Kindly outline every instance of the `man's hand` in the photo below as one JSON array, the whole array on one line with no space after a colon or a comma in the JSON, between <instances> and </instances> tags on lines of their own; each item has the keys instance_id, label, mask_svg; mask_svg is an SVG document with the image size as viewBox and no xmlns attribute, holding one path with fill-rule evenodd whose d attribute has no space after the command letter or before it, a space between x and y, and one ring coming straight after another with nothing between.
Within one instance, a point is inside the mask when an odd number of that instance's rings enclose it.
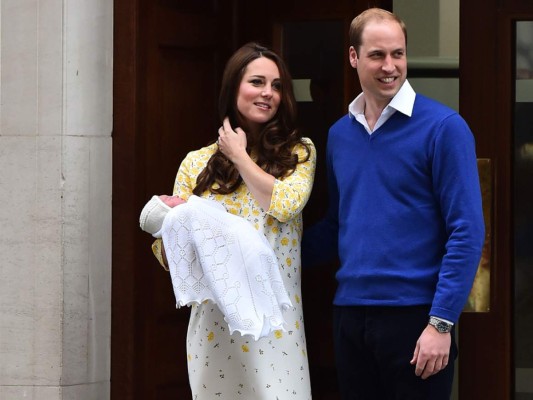
<instances>
[{"instance_id":1,"label":"man's hand","mask_svg":"<svg viewBox=\"0 0 533 400\"><path fill-rule=\"evenodd\" d=\"M443 369L448 365L451 342L451 333L439 333L433 326L428 325L422 333L417 342L412 360L409 362L413 365L416 365L415 374L423 379L425 379L437 373Z\"/></svg>"}]
</instances>

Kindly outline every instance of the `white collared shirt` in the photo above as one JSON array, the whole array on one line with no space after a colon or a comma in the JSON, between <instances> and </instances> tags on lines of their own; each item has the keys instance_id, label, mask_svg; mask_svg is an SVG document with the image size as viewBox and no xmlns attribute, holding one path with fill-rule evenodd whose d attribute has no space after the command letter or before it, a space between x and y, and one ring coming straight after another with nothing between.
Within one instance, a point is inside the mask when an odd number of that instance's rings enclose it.
<instances>
[{"instance_id":1,"label":"white collared shirt","mask_svg":"<svg viewBox=\"0 0 533 400\"><path fill-rule=\"evenodd\" d=\"M410 117L412 114L416 94L415 92L407 80L406 80L396 95L391 100L382 112L375 125L373 130L371 130L366 119L364 114L365 106L365 100L363 91L349 104L348 110L350 117L354 118L365 127L366 131L371 134L384 124L396 111L398 111Z\"/></svg>"}]
</instances>

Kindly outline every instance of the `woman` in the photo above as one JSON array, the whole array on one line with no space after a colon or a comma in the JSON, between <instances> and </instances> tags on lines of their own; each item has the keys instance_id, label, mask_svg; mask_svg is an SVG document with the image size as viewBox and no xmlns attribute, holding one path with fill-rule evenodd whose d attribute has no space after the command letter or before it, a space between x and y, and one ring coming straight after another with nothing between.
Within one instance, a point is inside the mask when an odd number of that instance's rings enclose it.
<instances>
[{"instance_id":1,"label":"woman","mask_svg":"<svg viewBox=\"0 0 533 400\"><path fill-rule=\"evenodd\" d=\"M302 138L295 126L295 103L290 76L284 62L273 51L254 43L249 43L238 49L226 64L219 101L220 126L217 142L188 154L179 168L174 187L174 195L186 200L193 194L221 203L228 212L244 218L266 236L278 259L283 280L293 307L283 313L288 329L257 340L237 333L230 335L222 314L216 305L206 302L192 307L187 336L188 370L193 399L247 399L286 399L309 400L311 396L301 297L300 272L300 245L302 229L302 212L311 192L315 168L316 156L314 145L308 138ZM154 243L154 252L162 264L164 251L159 240Z\"/></svg>"}]
</instances>

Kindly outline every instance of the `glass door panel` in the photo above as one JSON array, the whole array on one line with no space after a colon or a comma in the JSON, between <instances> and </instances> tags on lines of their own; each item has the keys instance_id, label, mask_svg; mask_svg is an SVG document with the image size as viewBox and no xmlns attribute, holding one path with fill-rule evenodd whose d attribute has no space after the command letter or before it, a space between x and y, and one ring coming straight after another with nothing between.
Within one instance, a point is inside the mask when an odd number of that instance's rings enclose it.
<instances>
[{"instance_id":1,"label":"glass door panel","mask_svg":"<svg viewBox=\"0 0 533 400\"><path fill-rule=\"evenodd\" d=\"M514 333L515 347L514 351L515 367L515 400L533 400L533 244L533 21L517 21L516 26L516 55L514 121L514 229Z\"/></svg>"}]
</instances>

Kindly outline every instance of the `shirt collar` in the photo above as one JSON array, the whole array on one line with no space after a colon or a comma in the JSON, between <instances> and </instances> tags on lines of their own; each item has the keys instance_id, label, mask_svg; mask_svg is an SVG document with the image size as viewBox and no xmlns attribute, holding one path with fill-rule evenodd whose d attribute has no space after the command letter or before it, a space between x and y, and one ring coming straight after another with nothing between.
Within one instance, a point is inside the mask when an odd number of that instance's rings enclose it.
<instances>
[{"instance_id":1,"label":"shirt collar","mask_svg":"<svg viewBox=\"0 0 533 400\"><path fill-rule=\"evenodd\" d=\"M400 89L390 102L385 109L390 107L397 111L398 111L407 116L411 117L416 95L415 92L407 80L406 80ZM364 114L365 102L363 91L350 103L348 108L349 116L354 119L357 114Z\"/></svg>"}]
</instances>

